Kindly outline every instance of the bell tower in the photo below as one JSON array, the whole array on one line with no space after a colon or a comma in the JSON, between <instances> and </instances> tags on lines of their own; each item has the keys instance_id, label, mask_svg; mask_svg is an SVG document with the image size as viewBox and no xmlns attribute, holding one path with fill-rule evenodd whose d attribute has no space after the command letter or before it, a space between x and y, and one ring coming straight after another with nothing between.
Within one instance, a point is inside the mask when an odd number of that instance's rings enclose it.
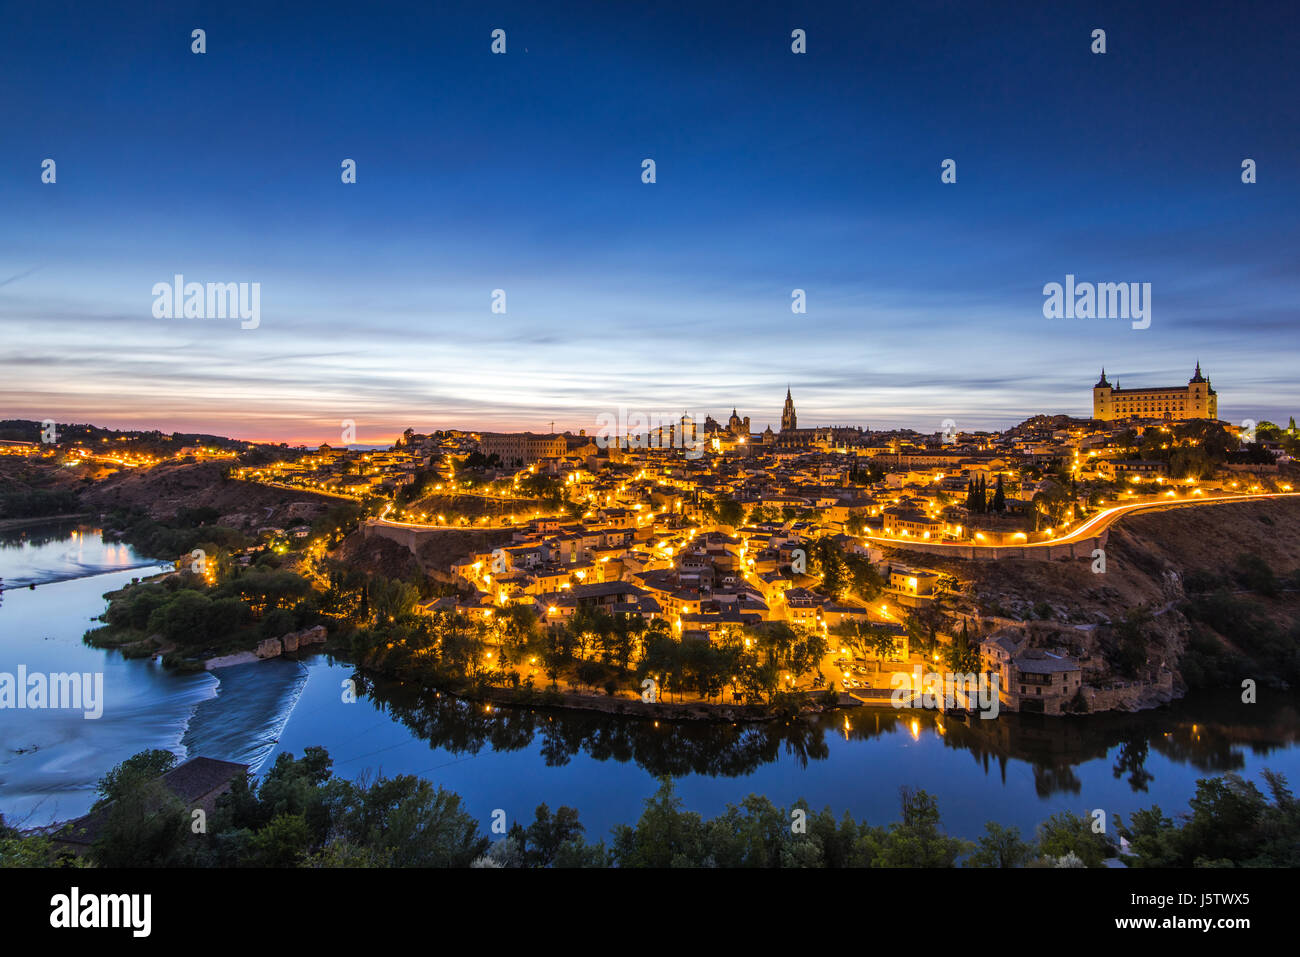
<instances>
[{"instance_id":1,"label":"bell tower","mask_svg":"<svg viewBox=\"0 0 1300 957\"><path fill-rule=\"evenodd\" d=\"M781 421L781 432L794 431L797 427L797 419L791 393L788 386Z\"/></svg>"}]
</instances>

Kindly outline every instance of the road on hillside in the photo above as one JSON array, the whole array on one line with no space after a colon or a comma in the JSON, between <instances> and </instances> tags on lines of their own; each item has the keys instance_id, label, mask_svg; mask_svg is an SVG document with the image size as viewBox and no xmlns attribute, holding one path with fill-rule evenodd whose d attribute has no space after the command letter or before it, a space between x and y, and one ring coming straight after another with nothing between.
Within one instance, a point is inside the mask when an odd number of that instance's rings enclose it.
<instances>
[{"instance_id":1,"label":"road on hillside","mask_svg":"<svg viewBox=\"0 0 1300 957\"><path fill-rule=\"evenodd\" d=\"M943 542L913 538L905 539L866 536L864 540L885 547L892 547L904 542L923 544L928 548L992 549L1005 548L1041 548L1081 542L1098 536L1114 522L1125 515L1135 511L1279 499L1300 497L1300 492L1276 493L1234 494L1211 496L1191 496L1147 500L1112 506L1089 518L1066 534L1036 542L1016 542L989 545L966 541L956 542Z\"/></svg>"}]
</instances>

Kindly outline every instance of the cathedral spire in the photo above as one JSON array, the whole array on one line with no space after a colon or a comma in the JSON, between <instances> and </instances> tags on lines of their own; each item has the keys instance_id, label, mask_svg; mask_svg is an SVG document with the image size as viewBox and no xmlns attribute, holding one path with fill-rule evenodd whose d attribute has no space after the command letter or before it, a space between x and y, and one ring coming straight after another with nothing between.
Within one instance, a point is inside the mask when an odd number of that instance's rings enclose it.
<instances>
[{"instance_id":1,"label":"cathedral spire","mask_svg":"<svg viewBox=\"0 0 1300 957\"><path fill-rule=\"evenodd\" d=\"M796 430L797 422L796 414L789 386L787 387L787 393L782 414L781 425L781 431L783 432Z\"/></svg>"}]
</instances>

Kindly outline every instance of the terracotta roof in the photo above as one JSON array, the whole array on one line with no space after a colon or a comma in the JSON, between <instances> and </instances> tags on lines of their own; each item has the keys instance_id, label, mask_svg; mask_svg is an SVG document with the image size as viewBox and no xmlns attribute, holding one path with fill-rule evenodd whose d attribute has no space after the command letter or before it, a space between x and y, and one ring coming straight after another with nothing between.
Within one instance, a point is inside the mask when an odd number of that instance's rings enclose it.
<instances>
[{"instance_id":1,"label":"terracotta roof","mask_svg":"<svg viewBox=\"0 0 1300 957\"><path fill-rule=\"evenodd\" d=\"M192 802L227 783L236 776L247 772L248 766L244 764L213 759L201 756L189 760L163 775L162 779L165 785L184 802Z\"/></svg>"},{"instance_id":2,"label":"terracotta roof","mask_svg":"<svg viewBox=\"0 0 1300 957\"><path fill-rule=\"evenodd\" d=\"M213 791L223 787L238 776L247 773L248 765L196 756L161 776L161 779L166 786L183 804L193 804ZM59 827L49 829L48 833L57 840L66 843L88 846L95 841L108 819L110 807L102 807Z\"/></svg>"}]
</instances>

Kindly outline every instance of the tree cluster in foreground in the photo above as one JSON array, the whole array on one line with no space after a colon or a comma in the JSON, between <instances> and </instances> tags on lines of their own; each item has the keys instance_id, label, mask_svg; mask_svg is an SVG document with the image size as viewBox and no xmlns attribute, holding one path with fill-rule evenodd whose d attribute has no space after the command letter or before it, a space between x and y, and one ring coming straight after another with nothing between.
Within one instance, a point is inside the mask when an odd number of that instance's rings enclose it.
<instances>
[{"instance_id":1,"label":"tree cluster in foreground","mask_svg":"<svg viewBox=\"0 0 1300 957\"><path fill-rule=\"evenodd\" d=\"M1032 839L992 821L975 843L946 834L935 798L922 790L900 789L901 819L884 826L809 810L802 801L784 809L755 794L710 820L684 809L671 779L663 777L636 824L615 826L608 841L588 842L576 808L538 806L531 824L514 823L503 836L488 838L457 794L410 775L350 781L334 776L327 751L309 747L301 758L282 753L260 783L241 777L203 825L163 786L161 777L177 760L168 751L143 751L115 768L99 783L99 832L85 857L75 857L50 835L24 835L0 821L0 866L205 867L950 867L1097 867L1116 857L1136 867L1300 866L1300 806L1281 775L1263 771L1271 798L1235 774L1199 780L1188 811L1174 819L1157 807L1139 811L1113 830L1129 842L1122 855L1115 833L1097 833L1093 818L1060 811L1039 825Z\"/></svg>"}]
</instances>

